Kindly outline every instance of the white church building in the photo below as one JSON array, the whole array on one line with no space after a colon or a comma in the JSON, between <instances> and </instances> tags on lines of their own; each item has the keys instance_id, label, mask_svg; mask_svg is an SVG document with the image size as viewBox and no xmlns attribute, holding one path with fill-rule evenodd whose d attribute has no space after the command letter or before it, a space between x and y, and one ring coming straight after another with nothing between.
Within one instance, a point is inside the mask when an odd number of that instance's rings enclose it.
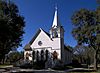
<instances>
[{"instance_id":1,"label":"white church building","mask_svg":"<svg viewBox=\"0 0 100 73\"><path fill-rule=\"evenodd\" d=\"M41 59L47 60L48 58L52 58L56 57L56 59L60 59L58 60L62 61L63 64L68 64L72 62L72 50L66 47L64 43L64 28L62 27L58 18L57 8L56 7L53 21L52 26L50 29L50 32L49 33L40 28L30 41L29 43L25 45L24 50L24 59L28 59L28 60L32 61L43 60Z\"/></svg>"}]
</instances>

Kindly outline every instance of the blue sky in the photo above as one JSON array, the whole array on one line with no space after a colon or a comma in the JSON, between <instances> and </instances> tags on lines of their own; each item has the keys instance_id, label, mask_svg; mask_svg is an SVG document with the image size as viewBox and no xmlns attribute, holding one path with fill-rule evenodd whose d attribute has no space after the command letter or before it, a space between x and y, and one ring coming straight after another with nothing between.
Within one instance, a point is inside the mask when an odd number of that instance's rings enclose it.
<instances>
[{"instance_id":1,"label":"blue sky","mask_svg":"<svg viewBox=\"0 0 100 73\"><path fill-rule=\"evenodd\" d=\"M79 10L81 8L86 8L92 10L94 10L96 8L97 4L96 5L96 0L10 0L12 1L18 6L20 13L25 19L25 25L26 25L24 29L25 30L25 34L24 34L22 43L22 47L19 47L18 49L19 51L23 50L23 48L25 45L26 44L30 41L35 34L39 28L41 28L48 32L49 32L50 27L51 27L54 15L55 5L56 4L57 4L58 10L58 15L61 23L65 30L65 35L64 37L66 46L67 45L69 45L73 47L77 44L76 40L73 38L71 32L73 27L71 21L71 17L75 11Z\"/></svg>"}]
</instances>

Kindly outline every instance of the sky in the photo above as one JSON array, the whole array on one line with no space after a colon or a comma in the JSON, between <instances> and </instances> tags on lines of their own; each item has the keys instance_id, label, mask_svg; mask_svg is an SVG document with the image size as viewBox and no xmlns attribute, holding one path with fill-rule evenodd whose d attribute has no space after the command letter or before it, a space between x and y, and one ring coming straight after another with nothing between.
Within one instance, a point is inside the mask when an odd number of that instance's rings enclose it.
<instances>
[{"instance_id":1,"label":"sky","mask_svg":"<svg viewBox=\"0 0 100 73\"><path fill-rule=\"evenodd\" d=\"M24 29L25 33L23 36L22 47L20 47L16 50L21 51L23 51L24 46L30 41L35 34L39 28L41 28L46 31L49 32L50 29L52 25L53 21L55 8L55 4L57 4L58 12L59 19L61 24L64 28L65 32L64 39L65 44L73 47L77 44L76 40L74 38L71 33L73 28L73 26L71 20L72 15L81 8L87 8L85 9L95 10L97 6L96 1L97 0L10 0L13 2L18 6L19 11L20 15L22 15L25 19L25 25L26 25Z\"/></svg>"}]
</instances>

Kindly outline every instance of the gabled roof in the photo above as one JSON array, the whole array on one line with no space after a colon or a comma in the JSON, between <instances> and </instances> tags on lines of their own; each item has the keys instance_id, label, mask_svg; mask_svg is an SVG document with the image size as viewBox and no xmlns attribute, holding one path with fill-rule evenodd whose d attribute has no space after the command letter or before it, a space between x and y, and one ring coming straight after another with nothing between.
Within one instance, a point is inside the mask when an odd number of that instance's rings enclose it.
<instances>
[{"instance_id":1,"label":"gabled roof","mask_svg":"<svg viewBox=\"0 0 100 73\"><path fill-rule=\"evenodd\" d=\"M64 45L64 49L70 52L74 51L72 49L72 48L67 47L69 46Z\"/></svg>"},{"instance_id":2,"label":"gabled roof","mask_svg":"<svg viewBox=\"0 0 100 73\"><path fill-rule=\"evenodd\" d=\"M24 48L24 50L28 51L32 50L32 47L31 49L30 44L26 44Z\"/></svg>"},{"instance_id":3,"label":"gabled roof","mask_svg":"<svg viewBox=\"0 0 100 73\"><path fill-rule=\"evenodd\" d=\"M42 31L44 31L50 38L50 34L42 29Z\"/></svg>"},{"instance_id":4,"label":"gabled roof","mask_svg":"<svg viewBox=\"0 0 100 73\"><path fill-rule=\"evenodd\" d=\"M31 44L32 44L37 37L40 33L42 30L45 34L46 32L46 34L50 39L50 34L45 31L44 30L40 28L39 30L38 28L37 34L36 32L35 36L33 36L32 40L28 43Z\"/></svg>"}]
</instances>

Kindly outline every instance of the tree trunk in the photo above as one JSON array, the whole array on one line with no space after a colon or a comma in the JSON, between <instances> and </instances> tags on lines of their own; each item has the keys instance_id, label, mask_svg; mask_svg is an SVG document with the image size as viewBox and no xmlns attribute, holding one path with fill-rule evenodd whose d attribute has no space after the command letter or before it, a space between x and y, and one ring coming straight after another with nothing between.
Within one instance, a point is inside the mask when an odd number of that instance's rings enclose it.
<instances>
[{"instance_id":1,"label":"tree trunk","mask_svg":"<svg viewBox=\"0 0 100 73\"><path fill-rule=\"evenodd\" d=\"M97 50L95 50L94 53L94 70L97 70Z\"/></svg>"},{"instance_id":2,"label":"tree trunk","mask_svg":"<svg viewBox=\"0 0 100 73\"><path fill-rule=\"evenodd\" d=\"M4 64L4 59L5 57L3 56L1 65L2 64Z\"/></svg>"},{"instance_id":3,"label":"tree trunk","mask_svg":"<svg viewBox=\"0 0 100 73\"><path fill-rule=\"evenodd\" d=\"M2 60L2 64L4 64L4 57Z\"/></svg>"}]
</instances>

